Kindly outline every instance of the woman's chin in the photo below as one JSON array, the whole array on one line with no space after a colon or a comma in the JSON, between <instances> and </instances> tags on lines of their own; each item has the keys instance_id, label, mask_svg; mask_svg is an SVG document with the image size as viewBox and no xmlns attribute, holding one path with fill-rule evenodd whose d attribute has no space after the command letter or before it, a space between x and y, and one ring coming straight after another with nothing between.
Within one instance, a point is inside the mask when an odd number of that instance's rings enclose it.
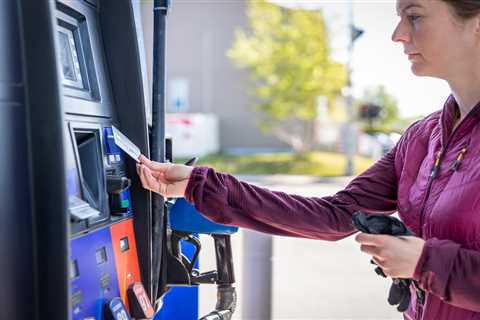
<instances>
[{"instance_id":1,"label":"woman's chin","mask_svg":"<svg viewBox=\"0 0 480 320\"><path fill-rule=\"evenodd\" d=\"M419 64L413 63L412 62L411 69L412 73L416 76L433 76L429 74L425 68L422 68Z\"/></svg>"}]
</instances>

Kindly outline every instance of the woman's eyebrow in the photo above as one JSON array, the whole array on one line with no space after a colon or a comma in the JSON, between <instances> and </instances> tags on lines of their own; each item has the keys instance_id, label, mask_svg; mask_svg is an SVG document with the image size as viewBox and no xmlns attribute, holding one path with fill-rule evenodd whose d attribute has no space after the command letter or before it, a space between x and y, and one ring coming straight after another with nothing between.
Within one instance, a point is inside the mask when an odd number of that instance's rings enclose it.
<instances>
[{"instance_id":1,"label":"woman's eyebrow","mask_svg":"<svg viewBox=\"0 0 480 320\"><path fill-rule=\"evenodd\" d=\"M418 8L423 9L424 7L418 4L410 4L406 6L400 10L400 13L397 9L397 15L400 16L401 14L402 13L411 8Z\"/></svg>"}]
</instances>

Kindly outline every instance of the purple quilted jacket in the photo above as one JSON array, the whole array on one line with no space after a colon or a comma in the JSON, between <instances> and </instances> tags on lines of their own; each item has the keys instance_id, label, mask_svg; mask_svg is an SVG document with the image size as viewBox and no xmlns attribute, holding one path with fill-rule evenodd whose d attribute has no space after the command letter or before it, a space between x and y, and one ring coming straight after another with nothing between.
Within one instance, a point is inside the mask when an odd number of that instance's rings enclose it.
<instances>
[{"instance_id":1,"label":"purple quilted jacket","mask_svg":"<svg viewBox=\"0 0 480 320\"><path fill-rule=\"evenodd\" d=\"M227 174L217 173L210 168L200 167L194 169L185 193L186 199L208 218L219 223L239 226L278 235L335 241L356 233L351 224L351 213L361 210L371 213L382 213L391 214L397 211L402 220L416 235L425 239L426 243L416 268L414 276L426 293L425 304L417 303L413 287L411 304L404 314L405 319L440 320L480 320L480 110L480 103L473 109L453 132L453 126L457 105L451 95L447 100L443 109L412 125L392 150L366 171L351 181L347 187L333 196L320 198L305 197L272 191L242 182Z\"/></svg>"}]
</instances>

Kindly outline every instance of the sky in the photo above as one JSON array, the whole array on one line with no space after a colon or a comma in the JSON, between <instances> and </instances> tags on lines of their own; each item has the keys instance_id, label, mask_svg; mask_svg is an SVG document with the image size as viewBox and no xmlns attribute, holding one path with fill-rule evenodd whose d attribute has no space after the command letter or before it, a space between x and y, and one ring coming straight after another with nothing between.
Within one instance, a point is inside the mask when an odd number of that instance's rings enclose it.
<instances>
[{"instance_id":1,"label":"sky","mask_svg":"<svg viewBox=\"0 0 480 320\"><path fill-rule=\"evenodd\" d=\"M389 93L397 99L400 112L402 117L425 116L441 108L451 91L445 81L427 77L420 77L414 76L410 69L410 63L404 54L402 44L391 41L391 35L399 19L395 11L395 2L391 0L353 0L353 18L355 26L364 30L364 34L355 42L352 64L352 79L354 87L354 95L359 98L365 89L379 85L384 85ZM348 1L344 0L269 0L285 6L299 6L311 9L322 8L330 31L330 43L334 59L346 63L348 56L348 22L349 18Z\"/></svg>"}]
</instances>

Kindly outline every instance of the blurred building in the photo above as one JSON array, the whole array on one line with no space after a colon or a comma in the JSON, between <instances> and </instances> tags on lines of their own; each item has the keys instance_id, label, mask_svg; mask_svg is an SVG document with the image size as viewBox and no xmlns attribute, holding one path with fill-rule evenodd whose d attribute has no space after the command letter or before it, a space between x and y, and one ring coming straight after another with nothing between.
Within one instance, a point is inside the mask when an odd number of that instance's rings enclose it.
<instances>
[{"instance_id":1,"label":"blurred building","mask_svg":"<svg viewBox=\"0 0 480 320\"><path fill-rule=\"evenodd\" d=\"M248 93L248 75L246 71L236 68L225 53L233 44L235 28L248 28L245 0L225 0L207 1L175 0L168 17L167 48L167 113L193 113L212 114L218 117L218 132L220 149L224 151L272 151L289 149L289 147L271 135L262 133L256 125L257 114L252 110L253 99ZM148 72L151 80L151 55L152 39L148 38L152 33L152 1L142 1L142 22L144 30Z\"/></svg>"},{"instance_id":2,"label":"blurred building","mask_svg":"<svg viewBox=\"0 0 480 320\"><path fill-rule=\"evenodd\" d=\"M270 134L261 132L257 125L259 114L253 110L254 98L250 93L251 89L247 71L236 68L226 53L232 47L236 28L248 29L248 19L246 15L247 0L175 0L169 13L167 25L167 132L173 136L174 153L179 157L200 156L220 150L230 152L261 152L290 150L289 146ZM339 96L334 108L327 108L324 98L318 97L318 118L316 122L316 147L321 149L342 152L345 148L345 122L347 118L345 103ZM139 1L137 10L142 22L148 79L151 84L153 29L152 1ZM381 152L381 145L370 137L358 131L356 135L357 139L357 152L362 155L377 158Z\"/></svg>"}]
</instances>

